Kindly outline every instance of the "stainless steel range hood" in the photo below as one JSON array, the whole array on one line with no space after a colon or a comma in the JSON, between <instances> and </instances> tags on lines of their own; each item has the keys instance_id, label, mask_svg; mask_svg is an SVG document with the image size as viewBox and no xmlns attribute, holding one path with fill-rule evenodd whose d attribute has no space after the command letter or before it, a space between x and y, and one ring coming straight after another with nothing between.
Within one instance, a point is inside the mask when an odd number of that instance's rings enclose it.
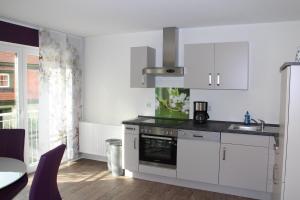
<instances>
[{"instance_id":1,"label":"stainless steel range hood","mask_svg":"<svg viewBox=\"0 0 300 200\"><path fill-rule=\"evenodd\" d=\"M175 27L166 27L168 28L163 28L163 66L161 67L147 67L143 69L143 73L144 75L163 76L183 76L184 74L184 68L182 67L178 67L178 29Z\"/></svg>"}]
</instances>

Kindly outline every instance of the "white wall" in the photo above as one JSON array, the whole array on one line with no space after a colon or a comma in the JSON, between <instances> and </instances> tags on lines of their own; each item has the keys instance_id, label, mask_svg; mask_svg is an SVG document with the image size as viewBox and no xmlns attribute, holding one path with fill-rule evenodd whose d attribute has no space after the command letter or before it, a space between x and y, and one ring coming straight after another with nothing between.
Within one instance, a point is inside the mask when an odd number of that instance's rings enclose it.
<instances>
[{"instance_id":1,"label":"white wall","mask_svg":"<svg viewBox=\"0 0 300 200\"><path fill-rule=\"evenodd\" d=\"M294 61L297 46L300 46L300 21L294 22L229 26L225 26L201 28L192 28L180 29L179 50L179 64L183 67L183 45L189 43L218 42L241 41L249 41L250 45L250 58L249 91L235 91L191 90L191 109L193 100L204 100L208 101L211 108L209 112L211 119L218 120L223 120L242 121L245 111L248 109L254 118L261 118L270 123L277 123L279 114L280 77L279 68L284 61ZM136 117L138 114L143 115L154 115L154 89L131 89L129 80L130 76L130 47L137 46L150 46L156 48L156 64L161 67L162 59L162 31L149 32L115 35L87 37L86 40L85 52L86 56L84 89L85 93L84 100L84 120L87 121L105 124L118 125L124 120ZM183 86L183 78L158 78L156 83L160 86Z\"/></svg>"}]
</instances>

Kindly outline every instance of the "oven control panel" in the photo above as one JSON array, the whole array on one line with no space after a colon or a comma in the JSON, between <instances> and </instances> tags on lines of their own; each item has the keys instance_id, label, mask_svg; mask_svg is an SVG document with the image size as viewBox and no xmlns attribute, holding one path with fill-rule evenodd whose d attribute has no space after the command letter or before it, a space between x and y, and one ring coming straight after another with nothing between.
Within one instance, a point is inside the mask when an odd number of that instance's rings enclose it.
<instances>
[{"instance_id":1,"label":"oven control panel","mask_svg":"<svg viewBox=\"0 0 300 200\"><path fill-rule=\"evenodd\" d=\"M164 136L177 137L178 135L178 131L177 129L167 128L157 127L145 126L141 126L140 129L140 133L143 134L159 135Z\"/></svg>"}]
</instances>

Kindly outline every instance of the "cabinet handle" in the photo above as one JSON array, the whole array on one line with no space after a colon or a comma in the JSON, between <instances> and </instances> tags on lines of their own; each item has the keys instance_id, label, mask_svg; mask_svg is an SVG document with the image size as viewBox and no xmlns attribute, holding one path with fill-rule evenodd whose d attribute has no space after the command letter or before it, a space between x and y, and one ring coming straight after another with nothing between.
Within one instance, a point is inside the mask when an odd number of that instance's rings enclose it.
<instances>
[{"instance_id":1,"label":"cabinet handle","mask_svg":"<svg viewBox=\"0 0 300 200\"><path fill-rule=\"evenodd\" d=\"M126 130L131 130L132 131L133 130L134 132L135 128L127 127L126 126Z\"/></svg>"},{"instance_id":2,"label":"cabinet handle","mask_svg":"<svg viewBox=\"0 0 300 200\"><path fill-rule=\"evenodd\" d=\"M136 149L136 138L134 138L134 149Z\"/></svg>"},{"instance_id":3,"label":"cabinet handle","mask_svg":"<svg viewBox=\"0 0 300 200\"><path fill-rule=\"evenodd\" d=\"M198 135L194 134L193 137L201 138L205 137L202 135Z\"/></svg>"},{"instance_id":4,"label":"cabinet handle","mask_svg":"<svg viewBox=\"0 0 300 200\"><path fill-rule=\"evenodd\" d=\"M173 139L166 137L154 136L150 136L142 134L141 137L144 138L154 139L165 140L170 141Z\"/></svg>"},{"instance_id":5,"label":"cabinet handle","mask_svg":"<svg viewBox=\"0 0 300 200\"><path fill-rule=\"evenodd\" d=\"M273 184L278 184L278 181L276 177L277 172L278 168L278 165L276 164L274 164L273 169Z\"/></svg>"},{"instance_id":6,"label":"cabinet handle","mask_svg":"<svg viewBox=\"0 0 300 200\"><path fill-rule=\"evenodd\" d=\"M142 85L146 84L145 83L145 75L142 75Z\"/></svg>"},{"instance_id":7,"label":"cabinet handle","mask_svg":"<svg viewBox=\"0 0 300 200\"><path fill-rule=\"evenodd\" d=\"M226 148L224 146L223 151L223 160L226 160Z\"/></svg>"},{"instance_id":8,"label":"cabinet handle","mask_svg":"<svg viewBox=\"0 0 300 200\"><path fill-rule=\"evenodd\" d=\"M212 75L213 74L209 73L209 86L213 85L212 84Z\"/></svg>"},{"instance_id":9,"label":"cabinet handle","mask_svg":"<svg viewBox=\"0 0 300 200\"><path fill-rule=\"evenodd\" d=\"M217 86L220 86L220 75L221 74L217 73Z\"/></svg>"}]
</instances>

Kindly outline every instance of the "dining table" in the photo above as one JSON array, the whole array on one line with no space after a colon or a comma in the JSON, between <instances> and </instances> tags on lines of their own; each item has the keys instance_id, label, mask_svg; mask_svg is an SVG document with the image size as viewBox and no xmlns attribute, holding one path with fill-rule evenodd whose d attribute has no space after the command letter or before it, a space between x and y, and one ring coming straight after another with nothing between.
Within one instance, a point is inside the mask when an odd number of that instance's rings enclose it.
<instances>
[{"instance_id":1,"label":"dining table","mask_svg":"<svg viewBox=\"0 0 300 200\"><path fill-rule=\"evenodd\" d=\"M10 158L6 157L0 157L0 190L12 184L20 179L27 171L25 163L17 159Z\"/></svg>"}]
</instances>

